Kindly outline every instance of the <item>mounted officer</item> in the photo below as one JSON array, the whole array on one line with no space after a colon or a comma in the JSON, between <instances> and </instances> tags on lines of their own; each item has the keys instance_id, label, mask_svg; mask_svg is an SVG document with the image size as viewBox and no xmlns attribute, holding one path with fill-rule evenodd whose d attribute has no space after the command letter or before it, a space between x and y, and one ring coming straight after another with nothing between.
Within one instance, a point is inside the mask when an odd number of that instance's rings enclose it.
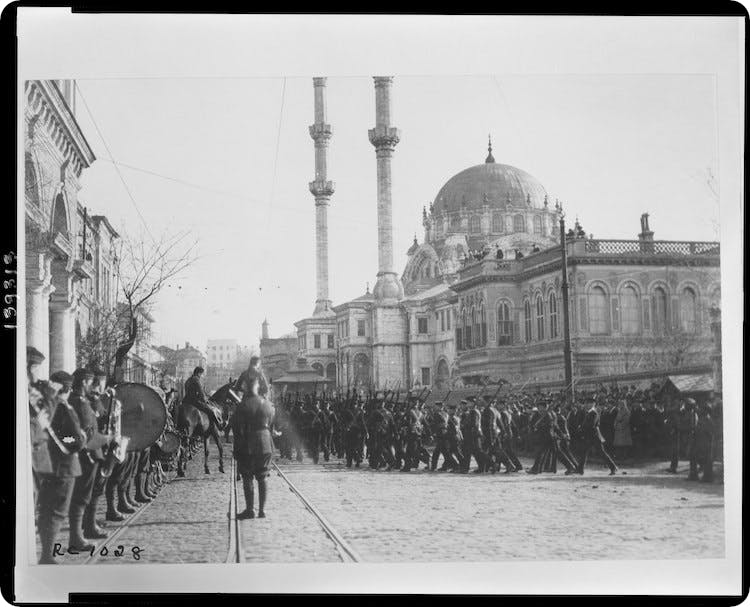
<instances>
[{"instance_id":1,"label":"mounted officer","mask_svg":"<svg viewBox=\"0 0 750 607\"><path fill-rule=\"evenodd\" d=\"M208 402L202 382L202 378L205 371L202 367L198 366L194 370L192 376L185 382L184 389L184 396L182 402L185 405L191 405L207 414L210 420L215 424L217 428L222 429L224 424L221 418L221 413ZM239 381L235 386L239 385Z\"/></svg>"}]
</instances>

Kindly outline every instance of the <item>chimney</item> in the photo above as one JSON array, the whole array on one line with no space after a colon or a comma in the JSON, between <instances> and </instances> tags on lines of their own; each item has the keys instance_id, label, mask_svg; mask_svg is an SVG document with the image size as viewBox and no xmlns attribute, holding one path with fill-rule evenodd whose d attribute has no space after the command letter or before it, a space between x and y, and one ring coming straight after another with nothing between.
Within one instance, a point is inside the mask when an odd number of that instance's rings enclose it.
<instances>
[{"instance_id":1,"label":"chimney","mask_svg":"<svg viewBox=\"0 0 750 607\"><path fill-rule=\"evenodd\" d=\"M392 206L391 191L391 157L399 140L399 130L390 124L391 105L390 92L393 76L374 77L376 114L376 126L368 132L369 140L376 149L377 175L378 255L379 264L377 278L373 293L376 303L392 303L402 299L404 294L401 282L393 268Z\"/></svg>"},{"instance_id":2,"label":"chimney","mask_svg":"<svg viewBox=\"0 0 750 607\"><path fill-rule=\"evenodd\" d=\"M648 213L643 213L640 218L641 229L641 233L638 234L641 252L648 253L654 253L654 248L653 242L654 240L654 232L650 230L648 221L649 215Z\"/></svg>"}]
</instances>

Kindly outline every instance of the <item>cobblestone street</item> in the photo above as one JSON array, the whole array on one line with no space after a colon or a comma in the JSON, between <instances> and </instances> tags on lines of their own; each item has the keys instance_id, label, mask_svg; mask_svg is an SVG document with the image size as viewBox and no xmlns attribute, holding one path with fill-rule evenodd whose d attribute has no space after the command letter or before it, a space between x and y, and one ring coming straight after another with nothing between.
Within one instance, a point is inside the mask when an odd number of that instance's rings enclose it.
<instances>
[{"instance_id":1,"label":"cobblestone street","mask_svg":"<svg viewBox=\"0 0 750 607\"><path fill-rule=\"evenodd\" d=\"M557 475L485 475L418 472L404 473L349 469L339 465L314 466L314 464L281 465L290 480L306 495L366 561L483 561L521 559L525 560L642 559L722 558L724 553L724 521L723 486L686 482L684 473L677 477L648 470L628 470L628 474L609 477L607 469L588 471L585 477ZM268 507L273 514L280 496L275 492Z\"/></svg>"},{"instance_id":2,"label":"cobblestone street","mask_svg":"<svg viewBox=\"0 0 750 607\"><path fill-rule=\"evenodd\" d=\"M628 470L626 475L608 476L607 470L595 467L583 477L546 474L486 475L419 472L375 472L366 467L350 470L337 460L316 465L275 459L286 476L365 562L452 561L722 558L724 550L723 485L686 482L684 474L673 476L660 472L660 465ZM225 446L226 474L217 473L217 449L211 449L211 475L203 474L201 450L188 465L186 478L173 478L109 546L110 553L97 562L106 564L187 563L223 563L228 559L229 527L227 516L232 481L229 444ZM340 549L282 477L274 471L270 475L267 518L240 521L240 548L246 562L342 562ZM62 563L85 563L88 555L58 557ZM246 506L240 483L237 488L238 511ZM57 540L67 547L67 525ZM118 545L126 549L122 558L111 553ZM132 558L132 546L140 547L140 560ZM113 534L120 526L111 522L106 530Z\"/></svg>"}]
</instances>

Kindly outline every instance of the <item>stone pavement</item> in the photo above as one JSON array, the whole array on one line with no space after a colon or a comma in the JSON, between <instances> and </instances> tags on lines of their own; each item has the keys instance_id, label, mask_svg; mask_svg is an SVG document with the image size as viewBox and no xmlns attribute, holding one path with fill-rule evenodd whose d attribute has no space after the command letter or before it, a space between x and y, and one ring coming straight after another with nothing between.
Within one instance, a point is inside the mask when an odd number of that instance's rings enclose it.
<instances>
[{"instance_id":1,"label":"stone pavement","mask_svg":"<svg viewBox=\"0 0 750 607\"><path fill-rule=\"evenodd\" d=\"M627 475L608 476L608 471L594 469L583 477L546 474L485 475L420 472L405 473L349 469L341 465L317 466L306 464L281 465L289 478L366 561L379 562L416 561L471 561L518 560L655 559L723 558L724 552L724 506L722 485L687 482L684 473L677 477L658 472L658 468L629 470Z\"/></svg>"},{"instance_id":2,"label":"stone pavement","mask_svg":"<svg viewBox=\"0 0 750 607\"><path fill-rule=\"evenodd\" d=\"M252 519L240 521L245 562L341 562L335 543L329 538L313 515L296 495L290 491L287 484L273 469L268 480L268 493L265 519ZM241 483L238 483L238 509L243 511L245 504ZM315 469L317 474L324 475L326 467L310 463L308 470ZM257 513L257 484L255 490L255 510Z\"/></svg>"},{"instance_id":3,"label":"stone pavement","mask_svg":"<svg viewBox=\"0 0 750 607\"><path fill-rule=\"evenodd\" d=\"M228 546L228 516L231 445L224 447L225 474L218 473L218 451L212 441L209 446L209 467L212 474L206 475L203 470L203 453L202 446L188 463L185 477L179 478L172 472L168 473L171 480L165 485L151 504L141 507L142 513L109 548L107 556L99 558L96 564L208 563L225 562ZM57 558L60 563L71 564L84 563L91 554L87 553L76 556L67 555ZM65 523L57 540L67 548L68 536L68 527ZM108 522L106 530L111 535L123 523ZM106 500L101 498L98 518L104 519L106 508ZM115 557L112 551L121 545L125 550L121 557ZM136 560L133 555L133 546L140 548L140 559ZM107 540L99 540L98 545L102 545ZM37 537L37 549L39 554L40 548Z\"/></svg>"}]
</instances>

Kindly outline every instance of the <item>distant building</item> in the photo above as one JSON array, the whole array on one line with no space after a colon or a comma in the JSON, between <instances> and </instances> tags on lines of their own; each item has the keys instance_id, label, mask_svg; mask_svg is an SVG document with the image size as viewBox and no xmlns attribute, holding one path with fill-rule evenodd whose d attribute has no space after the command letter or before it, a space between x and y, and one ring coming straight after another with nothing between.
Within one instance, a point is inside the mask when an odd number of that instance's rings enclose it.
<instances>
[{"instance_id":1,"label":"distant building","mask_svg":"<svg viewBox=\"0 0 750 607\"><path fill-rule=\"evenodd\" d=\"M269 338L269 324L266 319L262 326L262 334L260 342L260 356L262 368L270 381L276 380L284 375L291 369L295 367L296 362L299 352L298 337L293 333L288 334L279 338Z\"/></svg>"},{"instance_id":2,"label":"distant building","mask_svg":"<svg viewBox=\"0 0 750 607\"><path fill-rule=\"evenodd\" d=\"M220 368L233 368L241 350L236 339L208 339L206 349L207 365Z\"/></svg>"},{"instance_id":3,"label":"distant building","mask_svg":"<svg viewBox=\"0 0 750 607\"><path fill-rule=\"evenodd\" d=\"M627 240L592 238L577 222L560 238L561 204L551 202L541 182L521 169L495 161L490 143L485 161L458 172L446 182L422 213L423 243L415 239L400 277L393 267L391 163L400 132L390 124L390 77L375 77L376 125L368 134L376 152L379 272L373 289L353 300L334 305L328 300L327 209L334 189L326 174L326 149L333 130L325 121L325 78L314 78L316 123L309 128L316 147L316 180L309 184L315 203L317 297L313 314L296 322L299 357L327 379L335 379L340 387L428 386L440 389L503 379L519 387L564 387L562 264L562 247L566 247L573 374L579 383L709 373L720 364L714 351L709 312L720 305L720 243L655 240L644 212L638 237ZM291 355L292 343L274 344L265 331L260 348L269 367L274 356Z\"/></svg>"}]
</instances>

